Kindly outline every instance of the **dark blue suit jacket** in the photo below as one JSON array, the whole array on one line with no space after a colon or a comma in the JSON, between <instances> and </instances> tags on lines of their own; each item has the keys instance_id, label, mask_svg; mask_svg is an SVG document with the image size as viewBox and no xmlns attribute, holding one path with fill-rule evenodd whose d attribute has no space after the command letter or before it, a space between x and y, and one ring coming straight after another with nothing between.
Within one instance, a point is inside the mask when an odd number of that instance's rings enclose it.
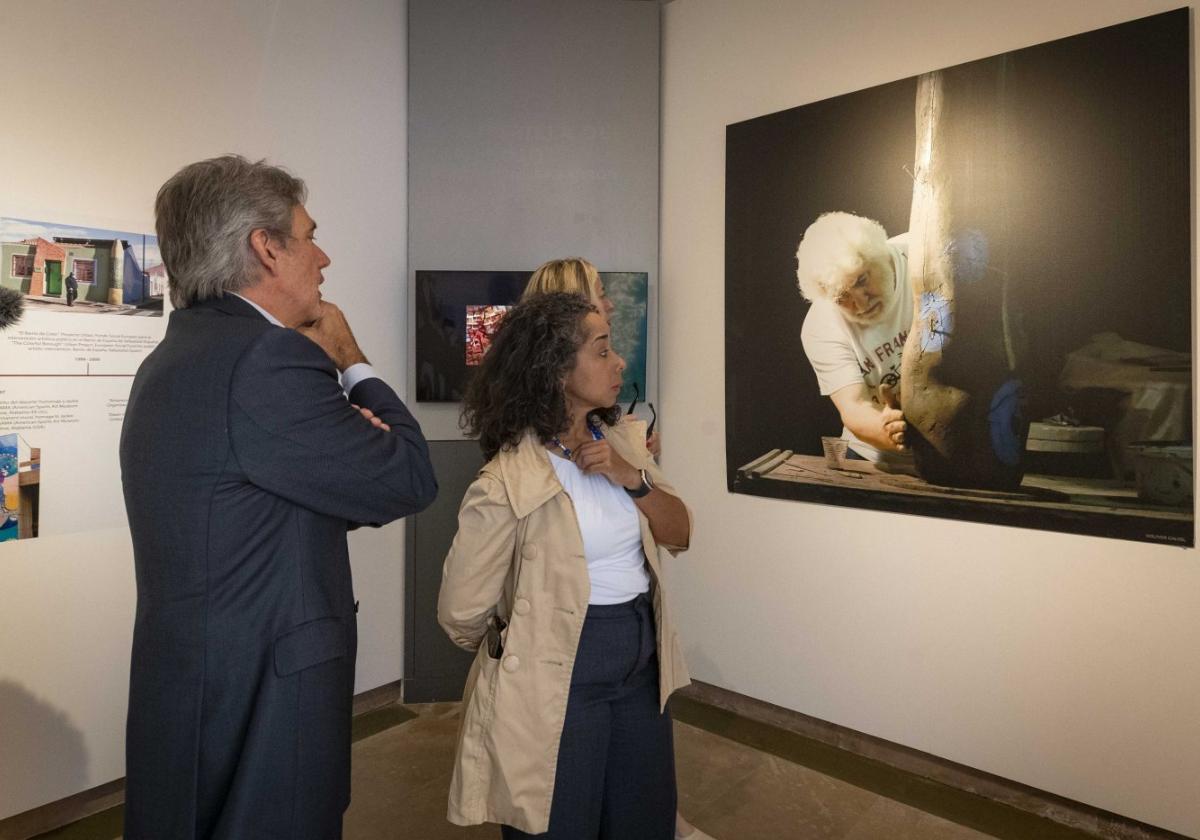
<instances>
[{"instance_id":1,"label":"dark blue suit jacket","mask_svg":"<svg viewBox=\"0 0 1200 840\"><path fill-rule=\"evenodd\" d=\"M356 620L346 539L348 526L384 523L425 508L435 497L436 484L421 429L394 392L380 378L363 381L349 397L391 425L390 433L372 427L350 404L340 388L334 364L316 344L295 331L270 324L250 305L233 295L172 312L164 340L144 361L134 382L122 430L120 454L125 500L133 541L138 597L132 656L127 738L126 837L131 840L339 838L342 814L349 802L351 709L356 648Z\"/></svg>"}]
</instances>

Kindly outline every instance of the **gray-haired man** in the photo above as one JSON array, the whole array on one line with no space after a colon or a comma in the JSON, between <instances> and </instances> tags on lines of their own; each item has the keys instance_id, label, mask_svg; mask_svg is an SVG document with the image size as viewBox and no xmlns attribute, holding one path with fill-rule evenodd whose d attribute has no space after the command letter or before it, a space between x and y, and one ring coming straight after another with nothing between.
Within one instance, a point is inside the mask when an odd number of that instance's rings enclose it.
<instances>
[{"instance_id":1,"label":"gray-haired man","mask_svg":"<svg viewBox=\"0 0 1200 840\"><path fill-rule=\"evenodd\" d=\"M305 208L305 184L281 169L229 155L186 166L163 186L156 201L157 231L174 307L164 340L143 363L133 384L121 440L122 481L133 540L138 595L133 647L127 739L126 838L339 838L343 811L349 803L350 718L356 645L356 621L346 541L347 528L390 521L426 507L437 492L426 444L417 424L395 393L372 372L340 309L321 298L322 271L331 261L314 240L315 224Z\"/></svg>"},{"instance_id":2,"label":"gray-haired man","mask_svg":"<svg viewBox=\"0 0 1200 840\"><path fill-rule=\"evenodd\" d=\"M817 378L821 394L831 398L844 425L842 435L852 456L884 464L904 463L906 422L898 404L902 351L912 320L912 302L907 273L907 235L888 239L880 223L843 211L822 214L806 231L797 249L797 280L802 296L812 302L801 329L802 343Z\"/></svg>"}]
</instances>

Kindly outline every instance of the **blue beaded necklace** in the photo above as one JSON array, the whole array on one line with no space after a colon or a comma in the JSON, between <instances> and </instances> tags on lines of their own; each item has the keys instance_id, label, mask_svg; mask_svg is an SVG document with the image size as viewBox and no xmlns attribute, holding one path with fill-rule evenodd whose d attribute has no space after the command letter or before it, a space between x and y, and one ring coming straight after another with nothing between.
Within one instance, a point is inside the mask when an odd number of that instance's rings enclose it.
<instances>
[{"instance_id":1,"label":"blue beaded necklace","mask_svg":"<svg viewBox=\"0 0 1200 840\"><path fill-rule=\"evenodd\" d=\"M557 436L552 436L549 441L557 446L562 452L567 459L573 461L574 457L571 449L565 446ZM590 421L587 421L587 427L592 436L592 440L602 440L604 437L599 428Z\"/></svg>"}]
</instances>

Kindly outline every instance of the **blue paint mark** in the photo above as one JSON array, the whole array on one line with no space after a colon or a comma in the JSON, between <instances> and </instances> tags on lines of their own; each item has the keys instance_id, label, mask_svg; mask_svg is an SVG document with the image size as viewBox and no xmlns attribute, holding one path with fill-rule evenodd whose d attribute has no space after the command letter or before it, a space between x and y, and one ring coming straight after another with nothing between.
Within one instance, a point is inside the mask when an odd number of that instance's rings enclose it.
<instances>
[{"instance_id":1,"label":"blue paint mark","mask_svg":"<svg viewBox=\"0 0 1200 840\"><path fill-rule=\"evenodd\" d=\"M970 284L976 283L984 278L988 267L990 250L986 236L979 229L965 229L956 233L947 245L945 251L951 258L954 270L955 281Z\"/></svg>"},{"instance_id":2,"label":"blue paint mark","mask_svg":"<svg viewBox=\"0 0 1200 840\"><path fill-rule=\"evenodd\" d=\"M921 296L920 314L919 319L924 328L921 338L922 350L926 352L941 352L953 332L953 315L949 301L941 293L931 292L924 292Z\"/></svg>"},{"instance_id":3,"label":"blue paint mark","mask_svg":"<svg viewBox=\"0 0 1200 840\"><path fill-rule=\"evenodd\" d=\"M989 405L988 418L990 438L993 451L999 461L1007 466L1015 466L1019 464L1024 445L1022 430L1025 426L1022 412L1024 397L1022 384L1019 379L1012 379L1005 382L994 394Z\"/></svg>"}]
</instances>

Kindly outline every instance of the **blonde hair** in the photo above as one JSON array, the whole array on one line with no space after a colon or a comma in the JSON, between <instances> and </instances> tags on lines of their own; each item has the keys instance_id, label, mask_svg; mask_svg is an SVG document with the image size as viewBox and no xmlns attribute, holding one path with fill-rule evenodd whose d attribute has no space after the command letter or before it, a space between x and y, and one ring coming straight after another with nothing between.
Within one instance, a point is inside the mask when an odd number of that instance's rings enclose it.
<instances>
[{"instance_id":1,"label":"blonde hair","mask_svg":"<svg viewBox=\"0 0 1200 840\"><path fill-rule=\"evenodd\" d=\"M802 297L811 301L820 298L832 299L842 291L847 277L855 277L872 265L886 265L889 258L886 232L879 222L849 213L836 211L824 213L808 227L797 249L797 281Z\"/></svg>"},{"instance_id":2,"label":"blonde hair","mask_svg":"<svg viewBox=\"0 0 1200 840\"><path fill-rule=\"evenodd\" d=\"M592 302L599 298L598 290L600 282L598 272L595 266L585 259L578 257L571 257L548 261L533 272L521 296L522 302L535 295L550 293L565 293L578 295Z\"/></svg>"}]
</instances>

